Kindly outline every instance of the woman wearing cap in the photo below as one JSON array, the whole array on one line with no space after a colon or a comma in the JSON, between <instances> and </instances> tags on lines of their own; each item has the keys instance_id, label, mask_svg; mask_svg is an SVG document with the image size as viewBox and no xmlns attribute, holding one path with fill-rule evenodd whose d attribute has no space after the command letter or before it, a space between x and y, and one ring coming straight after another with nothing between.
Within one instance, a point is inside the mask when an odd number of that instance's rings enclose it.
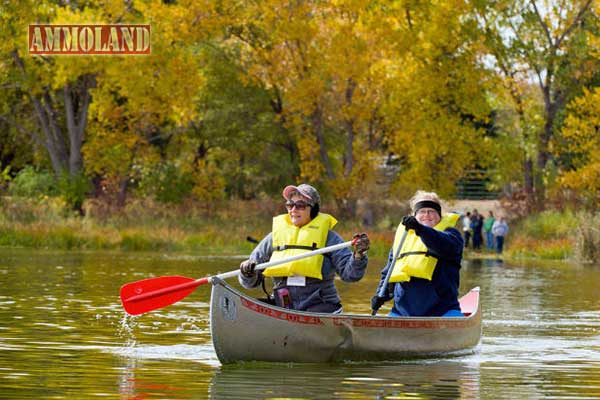
<instances>
[{"instance_id":1,"label":"woman wearing cap","mask_svg":"<svg viewBox=\"0 0 600 400\"><path fill-rule=\"evenodd\" d=\"M302 184L297 186L287 186L283 191L283 196L286 200L287 213L273 218L272 232L265 237L252 252L249 259L241 263L239 281L245 288L252 288L264 283L265 276L272 277L274 286L273 296L268 299L278 306L304 311L330 313L340 313L342 309L341 301L334 283L336 272L345 282L356 282L364 276L368 260L366 253L369 247L369 239L365 233L353 235L358 238L353 250L346 248L325 254L310 257L268 268L263 271L255 271L256 264L285 258L319 248L328 247L344 242L338 234L331 230L337 222L332 216L320 212L320 196L315 188L307 184Z\"/></svg>"},{"instance_id":2,"label":"woman wearing cap","mask_svg":"<svg viewBox=\"0 0 600 400\"><path fill-rule=\"evenodd\" d=\"M460 215L452 213L442 216L441 202L436 193L430 192L418 191L409 202L414 215L404 216L397 230L393 246L389 254L388 261L381 274L381 279L377 293L371 300L371 307L375 313L385 301L394 298L394 304L390 316L462 316L458 300L459 278L463 247L463 237L454 227ZM381 290L391 267L392 269L387 288ZM394 263L394 256L401 245L400 251Z\"/></svg>"}]
</instances>

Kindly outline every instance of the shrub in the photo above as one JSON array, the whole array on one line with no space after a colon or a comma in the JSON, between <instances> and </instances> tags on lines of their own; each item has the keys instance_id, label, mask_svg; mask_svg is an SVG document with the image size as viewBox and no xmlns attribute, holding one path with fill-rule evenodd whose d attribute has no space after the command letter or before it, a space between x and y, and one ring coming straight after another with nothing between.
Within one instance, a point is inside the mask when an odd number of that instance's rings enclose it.
<instances>
[{"instance_id":1,"label":"shrub","mask_svg":"<svg viewBox=\"0 0 600 400\"><path fill-rule=\"evenodd\" d=\"M64 173L57 182L58 191L65 201L69 208L82 212L82 206L87 194L91 191L91 185L89 179L82 174L72 175Z\"/></svg>"},{"instance_id":2,"label":"shrub","mask_svg":"<svg viewBox=\"0 0 600 400\"><path fill-rule=\"evenodd\" d=\"M538 215L532 216L524 220L519 228L522 235L538 239L554 239L572 236L575 232L580 223L579 219L576 215L569 211L561 212L552 210L543 212Z\"/></svg>"},{"instance_id":3,"label":"shrub","mask_svg":"<svg viewBox=\"0 0 600 400\"><path fill-rule=\"evenodd\" d=\"M594 214L582 214L579 226L577 230L577 239L575 245L575 252L578 260L584 262L600 262L600 213L596 213Z\"/></svg>"},{"instance_id":4,"label":"shrub","mask_svg":"<svg viewBox=\"0 0 600 400\"><path fill-rule=\"evenodd\" d=\"M12 181L9 187L9 194L13 196L24 197L37 197L43 195L55 195L57 192L56 180L52 174L46 171L36 171L32 166L27 166L22 169Z\"/></svg>"}]
</instances>

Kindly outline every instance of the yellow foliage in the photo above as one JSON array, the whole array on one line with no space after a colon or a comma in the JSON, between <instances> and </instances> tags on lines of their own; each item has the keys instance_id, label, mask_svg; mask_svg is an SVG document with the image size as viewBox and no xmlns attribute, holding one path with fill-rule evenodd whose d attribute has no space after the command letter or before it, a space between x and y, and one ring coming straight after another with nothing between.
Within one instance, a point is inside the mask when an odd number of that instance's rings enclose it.
<instances>
[{"instance_id":1,"label":"yellow foliage","mask_svg":"<svg viewBox=\"0 0 600 400\"><path fill-rule=\"evenodd\" d=\"M599 133L600 125L600 89L596 88L592 91L585 90L583 94L570 103L567 108L568 113L562 133L567 142L567 150L573 154L571 161L575 169L561 173L558 184L571 189L577 193L579 198L583 198L591 202L591 207L598 207L600 203L600 137Z\"/></svg>"},{"instance_id":2,"label":"yellow foliage","mask_svg":"<svg viewBox=\"0 0 600 400\"><path fill-rule=\"evenodd\" d=\"M303 135L297 140L297 144L300 155L301 163L300 180L311 182L319 182L324 174L323 165L320 160L319 151L315 138L309 135Z\"/></svg>"},{"instance_id":3,"label":"yellow foliage","mask_svg":"<svg viewBox=\"0 0 600 400\"><path fill-rule=\"evenodd\" d=\"M215 164L209 160L203 159L197 161L196 172L194 175L194 185L192 192L196 198L208 203L224 199L225 197L225 191L224 191L226 183Z\"/></svg>"}]
</instances>

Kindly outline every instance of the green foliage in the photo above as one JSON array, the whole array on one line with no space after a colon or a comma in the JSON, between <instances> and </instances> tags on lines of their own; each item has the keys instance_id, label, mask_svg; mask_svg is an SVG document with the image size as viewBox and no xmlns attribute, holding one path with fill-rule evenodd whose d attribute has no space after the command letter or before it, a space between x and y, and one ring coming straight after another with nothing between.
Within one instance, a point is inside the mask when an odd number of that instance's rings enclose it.
<instances>
[{"instance_id":1,"label":"green foliage","mask_svg":"<svg viewBox=\"0 0 600 400\"><path fill-rule=\"evenodd\" d=\"M39 171L31 166L27 166L20 171L10 184L9 189L9 194L13 196L27 197L31 198L46 195L54 195L58 193L56 178L55 180L54 175L46 171Z\"/></svg>"},{"instance_id":2,"label":"green foliage","mask_svg":"<svg viewBox=\"0 0 600 400\"><path fill-rule=\"evenodd\" d=\"M195 140L196 165L197 177L196 193L200 199L212 196L202 195L205 180L223 179L223 193L233 197L245 198L254 198L262 192L276 194L299 174L299 157L297 148L291 132L282 123L278 114L276 93L249 80L235 61L239 55L236 49L220 49L213 46L205 46L200 49L200 55L204 61L204 70L206 74L206 85L200 96L198 105L199 111L203 116L202 125L191 131L189 136ZM212 172L218 172L217 177Z\"/></svg>"},{"instance_id":3,"label":"green foliage","mask_svg":"<svg viewBox=\"0 0 600 400\"><path fill-rule=\"evenodd\" d=\"M511 240L506 252L511 258L533 258L549 260L565 260L573 257L573 240L560 239L558 240Z\"/></svg>"},{"instance_id":4,"label":"green foliage","mask_svg":"<svg viewBox=\"0 0 600 400\"><path fill-rule=\"evenodd\" d=\"M172 162L159 163L148 173L143 175L139 183L140 192L149 195L153 195L156 200L163 203L180 203L191 194L193 186L193 177L189 174L182 173Z\"/></svg>"},{"instance_id":5,"label":"green foliage","mask_svg":"<svg viewBox=\"0 0 600 400\"><path fill-rule=\"evenodd\" d=\"M11 167L12 166L8 165L0 171L0 192L4 191L8 186L12 179L13 179L11 175L10 176ZM1 163L0 166L1 168Z\"/></svg>"},{"instance_id":6,"label":"green foliage","mask_svg":"<svg viewBox=\"0 0 600 400\"><path fill-rule=\"evenodd\" d=\"M478 15L484 36L488 59L486 64L493 67L492 71L499 79L497 87L492 90L493 94L514 116L514 125L504 132L513 134L513 141L517 143L521 151L520 158L525 163L519 170L527 193L534 193L538 207L545 207L546 189L552 186L559 174L547 168L551 162L561 161L560 156L552 161L551 148L560 142L562 113L568 101L579 94L586 85L594 85L593 80L598 70L599 60L594 58L594 47L593 40L598 34L598 17L591 1L574 1L555 3L546 8L538 1L510 0L499 2L473 2L473 12ZM559 168L569 169L569 165L559 165Z\"/></svg>"},{"instance_id":7,"label":"green foliage","mask_svg":"<svg viewBox=\"0 0 600 400\"><path fill-rule=\"evenodd\" d=\"M549 210L532 216L526 219L520 224L519 229L520 234L526 237L543 240L568 237L574 235L579 225L580 221L579 217L572 212L568 211L562 212Z\"/></svg>"},{"instance_id":8,"label":"green foliage","mask_svg":"<svg viewBox=\"0 0 600 400\"><path fill-rule=\"evenodd\" d=\"M58 192L63 198L69 208L80 211L84 200L91 189L91 184L88 178L82 174L73 175L64 173L59 177L57 184Z\"/></svg>"}]
</instances>

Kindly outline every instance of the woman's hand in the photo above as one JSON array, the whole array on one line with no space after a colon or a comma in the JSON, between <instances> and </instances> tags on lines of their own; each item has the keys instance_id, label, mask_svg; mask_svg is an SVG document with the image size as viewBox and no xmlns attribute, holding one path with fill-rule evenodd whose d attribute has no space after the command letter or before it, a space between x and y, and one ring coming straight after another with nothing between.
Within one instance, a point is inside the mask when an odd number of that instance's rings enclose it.
<instances>
[{"instance_id":1,"label":"woman's hand","mask_svg":"<svg viewBox=\"0 0 600 400\"><path fill-rule=\"evenodd\" d=\"M357 239L354 244L354 255L356 259L361 259L366 251L370 248L370 241L366 233L361 233L359 234L357 233L353 235L353 240Z\"/></svg>"},{"instance_id":2,"label":"woman's hand","mask_svg":"<svg viewBox=\"0 0 600 400\"><path fill-rule=\"evenodd\" d=\"M249 260L244 260L240 265L240 271L243 276L248 278L252 278L255 274L255 272L256 262Z\"/></svg>"}]
</instances>

